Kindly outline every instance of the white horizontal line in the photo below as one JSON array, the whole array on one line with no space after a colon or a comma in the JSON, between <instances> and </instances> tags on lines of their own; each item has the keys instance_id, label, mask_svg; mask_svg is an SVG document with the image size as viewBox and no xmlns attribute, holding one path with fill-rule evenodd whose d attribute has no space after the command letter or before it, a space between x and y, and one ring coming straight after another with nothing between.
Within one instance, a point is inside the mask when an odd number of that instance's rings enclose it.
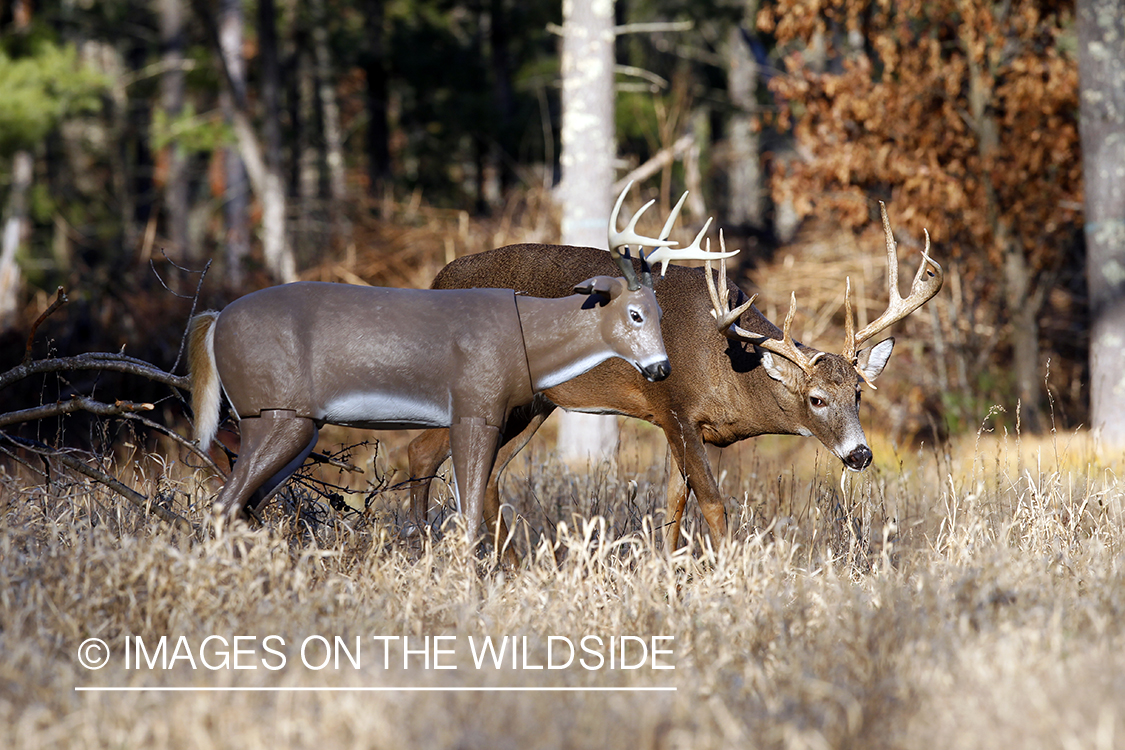
<instances>
[{"instance_id":1,"label":"white horizontal line","mask_svg":"<svg viewBox=\"0 0 1125 750\"><path fill-rule=\"evenodd\" d=\"M74 687L76 692L676 692L678 687L523 687L505 686L495 687L441 687L415 687L409 686L391 687L196 687Z\"/></svg>"}]
</instances>

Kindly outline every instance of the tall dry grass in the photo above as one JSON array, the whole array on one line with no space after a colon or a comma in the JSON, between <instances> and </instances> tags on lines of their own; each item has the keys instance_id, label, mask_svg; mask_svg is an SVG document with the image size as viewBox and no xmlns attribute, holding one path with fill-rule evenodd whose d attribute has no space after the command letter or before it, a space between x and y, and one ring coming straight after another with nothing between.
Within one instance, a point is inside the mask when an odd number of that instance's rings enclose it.
<instances>
[{"instance_id":1,"label":"tall dry grass","mask_svg":"<svg viewBox=\"0 0 1125 750\"><path fill-rule=\"evenodd\" d=\"M182 466L132 460L116 467L132 484L170 499L202 529L191 539L143 517L98 486L57 474L47 483L28 468L9 464L0 471L0 746L15 748L86 747L612 747L1125 748L1125 503L1118 456L1105 456L1083 434L1059 435L1044 441L983 434L937 450L875 445L879 462L865 474L840 477L838 464L808 441L773 438L748 442L715 457L734 531L733 541L716 550L698 542L669 558L655 541L664 484L658 436L630 426L616 464L579 472L562 467L540 448L514 463L504 489L524 553L520 567L511 570L469 553L455 529L416 541L397 537L406 492L383 491L366 514L275 510L264 528L228 527L207 516L208 483ZM546 663L548 636L669 636L671 670L475 668L467 639L527 635L530 665ZM185 640L197 660L207 636L250 636L252 670L193 668L182 658L170 669L124 668L124 644L139 636L151 647L163 635ZM387 669L373 636L410 636L413 649L427 636L454 636L444 662L457 670L424 669L417 656L404 671L397 645ZM297 646L313 635L361 639L362 665L314 670L301 665ZM528 687L675 687L676 692L373 692L358 688ZM340 688L330 692L79 692L76 687L160 688ZM79 666L78 647L89 637L103 638L113 654L107 667L93 672ZM265 669L262 641L269 634L284 639L285 668ZM309 498L298 485L288 502Z\"/></svg>"}]
</instances>

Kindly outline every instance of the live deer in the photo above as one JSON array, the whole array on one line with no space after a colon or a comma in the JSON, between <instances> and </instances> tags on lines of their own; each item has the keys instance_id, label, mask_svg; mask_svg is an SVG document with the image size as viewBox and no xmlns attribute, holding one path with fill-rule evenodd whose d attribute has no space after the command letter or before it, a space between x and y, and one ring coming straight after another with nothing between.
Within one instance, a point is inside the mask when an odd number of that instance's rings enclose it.
<instances>
[{"instance_id":1,"label":"live deer","mask_svg":"<svg viewBox=\"0 0 1125 750\"><path fill-rule=\"evenodd\" d=\"M645 382L660 381L669 375L669 361L661 339L660 312L647 263L638 271L618 250L624 243L675 244L626 233L605 257L614 259L597 274L571 284L564 297L542 299L500 289L454 290L410 290L309 282L272 287L244 296L218 312L205 312L192 319L189 350L197 440L206 449L218 430L221 394L225 394L239 423L241 449L232 474L216 498L220 507L233 514L261 507L303 462L316 444L319 427L327 423L373 429L449 427L456 490L472 538L482 519L485 490L500 442L515 409L531 404L536 394L557 386L614 356ZM558 276L537 259L538 273Z\"/></svg>"},{"instance_id":2,"label":"live deer","mask_svg":"<svg viewBox=\"0 0 1125 750\"><path fill-rule=\"evenodd\" d=\"M508 536L499 508L498 476L556 406L573 411L623 415L645 420L663 429L675 464L668 481L664 541L669 552L680 543L680 524L689 492L694 493L715 545L726 535L725 507L703 445L725 446L761 434L815 435L849 470L862 471L873 459L858 415L863 382L871 384L883 370L893 350L893 337L861 350L860 346L937 295L943 280L941 266L930 258L928 232L922 262L906 299L899 294L897 250L885 207L881 205L888 269L890 304L885 313L855 333L848 280L845 293L846 339L842 354L822 352L794 341L790 333L796 302L794 294L783 330L766 319L738 287L725 278L725 264L716 276L714 269L671 267L655 291L664 312L662 327L673 374L659 383L645 381L619 363L611 360L568 382L549 389L507 426L486 493L485 513L499 540ZM611 262L607 252L585 247L525 244L510 246L458 259L446 266L433 281L432 288L504 287L544 297L560 295L571 279L606 271ZM433 429L418 436L409 448L411 476L417 478L432 477L449 452L447 433ZM420 481L413 490L412 511L419 522L425 518L429 481ZM657 250L647 257L655 263L668 250ZM550 265L552 273L537 273L537 264ZM616 233L617 207L610 226L611 238ZM666 238L674 213L659 239Z\"/></svg>"}]
</instances>

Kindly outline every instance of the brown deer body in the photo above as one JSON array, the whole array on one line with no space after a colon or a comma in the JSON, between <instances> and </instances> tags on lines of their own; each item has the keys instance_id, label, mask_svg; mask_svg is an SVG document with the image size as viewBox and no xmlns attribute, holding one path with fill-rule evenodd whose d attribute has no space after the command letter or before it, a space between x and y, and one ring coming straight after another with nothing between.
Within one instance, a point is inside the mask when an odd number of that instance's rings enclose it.
<instances>
[{"instance_id":1,"label":"brown deer body","mask_svg":"<svg viewBox=\"0 0 1125 750\"><path fill-rule=\"evenodd\" d=\"M665 539L667 550L679 543L679 527L689 491L694 492L715 544L726 534L725 507L703 445L725 446L763 433L815 436L851 470L864 470L872 458L859 418L860 384L878 377L892 352L893 338L858 352L855 343L865 341L933 296L941 286L941 269L926 256L909 300L898 299L897 266L889 225L885 220L892 281L892 309L850 341L843 356L793 344L788 335L759 313L743 293L720 272L718 294L708 288L709 269L672 267L655 289L664 314L662 326L672 374L660 383L647 383L617 361L608 361L581 376L544 392L532 410L520 410L521 429L509 423L484 502L487 519L498 521L500 539L506 535L499 511L498 475L557 405L569 410L629 416L651 422L664 430L676 467L669 476ZM612 262L605 250L564 246L516 245L461 258L446 266L436 277L432 288L507 287L542 297L564 293L568 280L592 273L604 273ZM411 475L416 478L432 476L449 452L447 435L436 430L423 433L410 446ZM429 493L426 481L414 488L413 507L417 522L423 518ZM736 300L733 313L725 300Z\"/></svg>"},{"instance_id":2,"label":"brown deer body","mask_svg":"<svg viewBox=\"0 0 1125 750\"><path fill-rule=\"evenodd\" d=\"M260 505L297 469L315 445L319 426L328 423L368 428L450 427L456 487L467 517L468 533L474 537L481 521L485 486L493 465L498 441L513 409L532 401L535 393L553 387L611 357L623 357L642 378L660 379L668 374L668 360L661 340L659 308L652 290L635 280L598 275L570 289L576 294L555 299L524 298L509 290L414 290L303 282L264 289L236 300L219 313L202 313L192 321L190 356L197 437L206 448L217 431L221 393L225 393L240 424L242 448L232 474L216 501L231 513Z\"/></svg>"}]
</instances>

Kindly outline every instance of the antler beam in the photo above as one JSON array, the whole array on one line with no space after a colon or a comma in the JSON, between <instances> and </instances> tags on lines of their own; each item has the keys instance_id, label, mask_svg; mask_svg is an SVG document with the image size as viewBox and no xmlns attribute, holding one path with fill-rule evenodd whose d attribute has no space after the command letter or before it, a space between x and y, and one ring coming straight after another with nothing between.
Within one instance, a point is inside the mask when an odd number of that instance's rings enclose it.
<instances>
[{"instance_id":1,"label":"antler beam","mask_svg":"<svg viewBox=\"0 0 1125 750\"><path fill-rule=\"evenodd\" d=\"M669 215L658 238L648 238L637 233L636 225L640 217L656 200L649 200L632 218L624 231L617 231L619 214L625 195L634 183L630 181L618 198L611 216L609 228L609 243L611 251L622 246L636 245L643 260L651 264L661 263L661 278L665 275L669 263L673 261L690 260L713 260L719 257L731 257L737 254L739 250L717 254L703 249L702 240L712 222L710 216L692 243L682 248L672 248L678 243L667 239L679 215L689 193L685 191ZM643 252L644 247L656 248L646 256Z\"/></svg>"},{"instance_id":2,"label":"antler beam","mask_svg":"<svg viewBox=\"0 0 1125 750\"><path fill-rule=\"evenodd\" d=\"M898 286L898 263L897 248L884 202L880 202L881 215L885 237L888 269L888 282L890 301L886 312L856 333L852 313L850 295L850 280L846 287L845 297L846 339L843 356L854 364L860 346L880 332L906 317L935 296L943 285L943 272L941 266L929 256L930 243L928 231L925 231L925 247L922 252L923 261L912 282L909 297L902 298Z\"/></svg>"},{"instance_id":3,"label":"antler beam","mask_svg":"<svg viewBox=\"0 0 1125 750\"><path fill-rule=\"evenodd\" d=\"M814 365L826 353L818 352L810 357L798 348L791 335L791 328L796 308L795 293L791 293L791 303L783 328L783 336L780 341L764 335L751 332L736 325L739 318L756 300L756 294L733 310L729 310L729 289L726 276L725 255L719 259L718 290L712 272L712 265L709 259L706 265L707 271L705 277L713 308L712 314L716 319L720 331L730 339L748 342L791 361L811 377ZM725 252L725 243L720 233L721 249Z\"/></svg>"}]
</instances>

